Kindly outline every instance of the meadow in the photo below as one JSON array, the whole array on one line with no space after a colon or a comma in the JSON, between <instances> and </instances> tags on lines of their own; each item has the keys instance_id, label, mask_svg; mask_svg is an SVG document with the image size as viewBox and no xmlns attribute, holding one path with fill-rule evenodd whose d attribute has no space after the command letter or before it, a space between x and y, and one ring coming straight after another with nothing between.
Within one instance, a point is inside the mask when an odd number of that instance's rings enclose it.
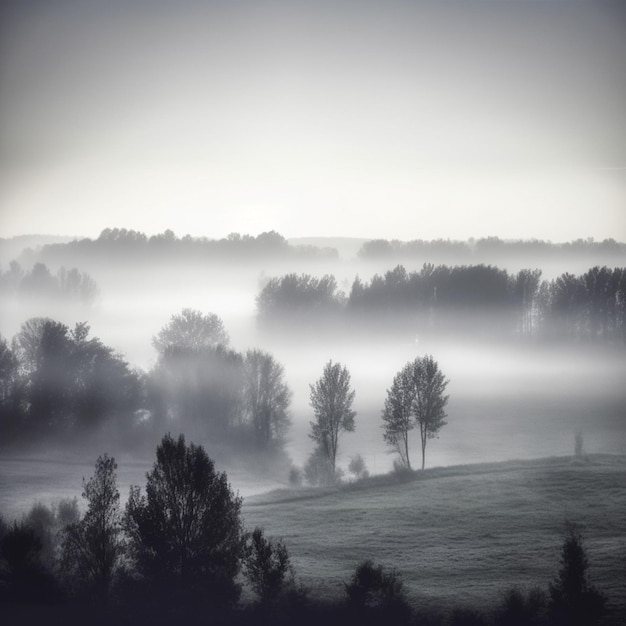
<instances>
[{"instance_id":1,"label":"meadow","mask_svg":"<svg viewBox=\"0 0 626 626\"><path fill-rule=\"evenodd\" d=\"M626 536L623 529L626 518L626 457L619 455L592 455L580 462L567 457L436 468L401 476L392 474L379 476L333 488L319 489L283 490L245 498L244 516L247 527L262 526L268 535L282 537L288 547L298 579L310 589L312 596L331 599L340 597L357 564L366 558L398 570L404 582L411 604L418 610L447 610L456 605L488 611L498 604L504 592L514 586L527 590L538 585L545 590L558 571L560 550L568 522L576 524L583 534L590 564L590 581L607 595L612 623L626 623Z\"/></svg>"}]
</instances>

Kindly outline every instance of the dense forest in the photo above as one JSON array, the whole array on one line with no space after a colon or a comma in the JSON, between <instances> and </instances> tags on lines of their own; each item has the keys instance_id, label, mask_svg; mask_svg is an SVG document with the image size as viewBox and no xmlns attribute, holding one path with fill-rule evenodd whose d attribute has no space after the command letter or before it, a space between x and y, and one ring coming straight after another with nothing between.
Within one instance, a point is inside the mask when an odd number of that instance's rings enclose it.
<instances>
[{"instance_id":1,"label":"dense forest","mask_svg":"<svg viewBox=\"0 0 626 626\"><path fill-rule=\"evenodd\" d=\"M522 270L514 275L491 265L452 266L425 264L420 271L408 272L400 265L382 275L375 274L369 282L355 279L348 295L339 290L335 278L330 275L317 278L308 274L290 274L270 279L257 297L259 323L264 328L284 328L286 322L298 331L304 326L319 328L323 326L363 324L367 327L390 327L399 332L422 335L457 336L463 334L476 337L515 338L542 340L581 341L623 344L626 339L626 269L595 266L578 277L567 272L550 281L541 280L541 270Z\"/></svg>"}]
</instances>

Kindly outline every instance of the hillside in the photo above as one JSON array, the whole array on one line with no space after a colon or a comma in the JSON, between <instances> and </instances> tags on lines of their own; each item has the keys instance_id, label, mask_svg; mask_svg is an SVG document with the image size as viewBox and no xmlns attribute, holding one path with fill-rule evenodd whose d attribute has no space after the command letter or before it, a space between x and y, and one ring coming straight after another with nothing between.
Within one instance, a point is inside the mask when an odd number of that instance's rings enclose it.
<instances>
[{"instance_id":1,"label":"hillside","mask_svg":"<svg viewBox=\"0 0 626 626\"><path fill-rule=\"evenodd\" d=\"M246 499L243 511L248 528L260 524L269 535L281 536L289 548L298 577L318 596L335 597L342 593L342 582L348 580L358 562L366 558L399 569L415 608L443 608L464 605L487 610L498 602L502 592L515 585L525 589L538 585L545 589L556 573L566 522L578 524L585 537L592 582L608 596L614 624L626 618L626 600L624 596L626 547L623 522L626 518L626 457L593 454L586 462L575 463L568 457L432 469L401 479L388 475L336 488L279 491Z\"/></svg>"}]
</instances>

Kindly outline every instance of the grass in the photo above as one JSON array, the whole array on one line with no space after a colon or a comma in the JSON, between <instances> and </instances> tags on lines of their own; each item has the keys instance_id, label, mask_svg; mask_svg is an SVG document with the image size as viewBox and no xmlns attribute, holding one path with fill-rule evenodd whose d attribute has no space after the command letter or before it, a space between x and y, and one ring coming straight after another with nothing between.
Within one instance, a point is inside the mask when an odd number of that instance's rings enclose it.
<instances>
[{"instance_id":1,"label":"grass","mask_svg":"<svg viewBox=\"0 0 626 626\"><path fill-rule=\"evenodd\" d=\"M298 577L317 597L338 598L358 563L366 557L399 570L414 607L439 609L462 605L488 610L498 603L502 593L514 585L526 589L539 585L545 590L558 571L560 550L567 522L576 523L583 532L590 565L591 582L607 595L615 624L626 618L626 456L594 455L576 464L569 457L430 469L400 477L391 474L333 488L278 491L245 499L244 516L247 527L262 526L268 535L282 537L289 548Z\"/></svg>"}]
</instances>

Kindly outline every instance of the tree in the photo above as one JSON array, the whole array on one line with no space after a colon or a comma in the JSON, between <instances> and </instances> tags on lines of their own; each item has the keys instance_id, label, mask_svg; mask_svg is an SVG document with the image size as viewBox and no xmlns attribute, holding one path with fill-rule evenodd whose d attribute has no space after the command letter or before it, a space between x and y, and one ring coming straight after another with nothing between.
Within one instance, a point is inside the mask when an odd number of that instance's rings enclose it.
<instances>
[{"instance_id":1,"label":"tree","mask_svg":"<svg viewBox=\"0 0 626 626\"><path fill-rule=\"evenodd\" d=\"M344 585L348 600L349 607L356 612L355 618L361 623L379 623L384 620L394 624L403 623L408 623L411 611L407 601L403 583L399 574L396 570L387 570L381 565L375 565L369 558L358 565L349 583Z\"/></svg>"},{"instance_id":2,"label":"tree","mask_svg":"<svg viewBox=\"0 0 626 626\"><path fill-rule=\"evenodd\" d=\"M160 354L164 354L168 348L176 347L192 351L208 348L214 348L219 345L228 346L229 338L222 321L216 314L210 313L203 315L200 311L189 308L184 308L179 315L173 315L168 323L152 339L153 345Z\"/></svg>"},{"instance_id":3,"label":"tree","mask_svg":"<svg viewBox=\"0 0 626 626\"><path fill-rule=\"evenodd\" d=\"M94 476L85 483L84 479L82 496L88 503L87 511L80 520L67 526L63 533L62 556L63 570L76 582L82 584L86 583L101 597L106 598L111 588L115 575L121 567L121 560L123 551L121 535L122 531L119 503L120 498L116 476L117 464L114 458L105 454L97 459Z\"/></svg>"},{"instance_id":4,"label":"tree","mask_svg":"<svg viewBox=\"0 0 626 626\"><path fill-rule=\"evenodd\" d=\"M553 623L559 626L592 626L605 614L606 597L594 587L590 585L587 579L587 572L589 565L581 534L574 527L570 527L563 544L560 561L561 565L557 577L549 586L550 601L549 608Z\"/></svg>"},{"instance_id":5,"label":"tree","mask_svg":"<svg viewBox=\"0 0 626 626\"><path fill-rule=\"evenodd\" d=\"M423 470L425 465L425 452L427 441L438 436L439 431L446 423L444 410L449 398L445 393L448 381L441 372L437 363L430 354L406 364L394 379L392 386L388 391L383 412L384 439L399 454L404 465L410 469L408 433L416 425L420 432Z\"/></svg>"},{"instance_id":6,"label":"tree","mask_svg":"<svg viewBox=\"0 0 626 626\"><path fill-rule=\"evenodd\" d=\"M445 377L439 369L437 362L429 355L415 359L412 371L413 383L415 387L415 395L413 406L416 423L420 432L422 456L422 470L425 465L425 450L428 439L437 437L440 429L446 424L445 420L446 414L444 410L450 396L444 394L449 381Z\"/></svg>"},{"instance_id":7,"label":"tree","mask_svg":"<svg viewBox=\"0 0 626 626\"><path fill-rule=\"evenodd\" d=\"M258 527L249 535L245 563L246 574L254 590L258 595L263 605L275 600L287 583L289 574L293 580L293 573L288 551L282 540L266 540L262 529Z\"/></svg>"},{"instance_id":8,"label":"tree","mask_svg":"<svg viewBox=\"0 0 626 626\"><path fill-rule=\"evenodd\" d=\"M313 409L316 421L310 422L311 428L310 438L314 440L320 449L330 462L333 474L336 470L336 459L339 437L342 431L352 432L355 428L354 418L357 414L351 408L356 393L350 389L350 375L347 368L338 363L333 364L332 360L325 365L322 376L314 385L310 385L310 404Z\"/></svg>"},{"instance_id":9,"label":"tree","mask_svg":"<svg viewBox=\"0 0 626 626\"><path fill-rule=\"evenodd\" d=\"M289 409L292 393L283 379L284 375L284 368L268 353L256 349L246 352L244 363L244 395L245 411L254 431L255 438L258 448L267 449L273 445L282 445L290 422Z\"/></svg>"},{"instance_id":10,"label":"tree","mask_svg":"<svg viewBox=\"0 0 626 626\"><path fill-rule=\"evenodd\" d=\"M176 441L168 433L156 449L156 461L151 472L147 473L146 494L142 495L138 487L132 487L126 508L124 525L130 540L131 551L140 572L162 592L199 592L204 596L210 594L215 601L235 601L239 594L239 588L235 581L244 552L245 540L241 518L241 498L233 494L225 473L217 472L212 461L201 446L186 444L183 434Z\"/></svg>"},{"instance_id":11,"label":"tree","mask_svg":"<svg viewBox=\"0 0 626 626\"><path fill-rule=\"evenodd\" d=\"M387 396L382 414L384 431L383 437L385 441L393 450L399 454L402 465L409 469L411 468L409 449L409 431L413 429L415 425L413 413L415 398L415 392L414 379L412 375L413 364L408 363L394 378L391 388L387 392Z\"/></svg>"}]
</instances>

